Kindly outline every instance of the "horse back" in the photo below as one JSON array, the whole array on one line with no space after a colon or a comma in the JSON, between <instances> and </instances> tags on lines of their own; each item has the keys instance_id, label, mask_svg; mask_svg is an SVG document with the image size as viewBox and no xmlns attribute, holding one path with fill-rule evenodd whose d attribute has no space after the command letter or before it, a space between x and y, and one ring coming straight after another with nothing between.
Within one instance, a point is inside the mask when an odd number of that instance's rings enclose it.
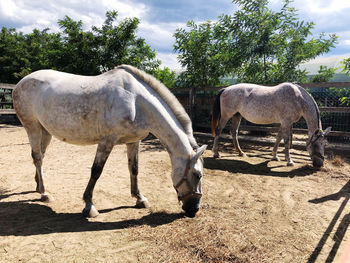
<instances>
[{"instance_id":1,"label":"horse back","mask_svg":"<svg viewBox=\"0 0 350 263\"><path fill-rule=\"evenodd\" d=\"M53 135L58 138L78 144L96 143L102 137L115 132L122 127L132 128L127 125L135 119L135 95L131 92L125 89L124 81L122 77L114 78L112 74L104 74L93 77L76 75L49 70L43 70L32 73L20 81L17 85L13 93L14 106L17 114L23 125L25 127L34 122L38 122Z\"/></svg>"},{"instance_id":2,"label":"horse back","mask_svg":"<svg viewBox=\"0 0 350 263\"><path fill-rule=\"evenodd\" d=\"M303 110L302 105L303 96L298 87L290 83L283 83L279 85L270 87L268 86L263 86L252 84L239 84L228 87L221 96L221 107L227 108L222 110L227 112L228 114L232 115L238 112L246 119L251 122L261 124L279 123L284 120L291 121L295 121L300 118Z\"/></svg>"}]
</instances>

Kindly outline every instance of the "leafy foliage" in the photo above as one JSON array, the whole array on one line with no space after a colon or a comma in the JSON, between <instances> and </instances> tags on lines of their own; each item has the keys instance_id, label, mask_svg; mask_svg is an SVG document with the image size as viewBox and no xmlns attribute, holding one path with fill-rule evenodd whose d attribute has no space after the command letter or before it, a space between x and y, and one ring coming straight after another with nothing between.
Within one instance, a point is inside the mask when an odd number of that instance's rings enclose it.
<instances>
[{"instance_id":1,"label":"leafy foliage","mask_svg":"<svg viewBox=\"0 0 350 263\"><path fill-rule=\"evenodd\" d=\"M174 88L176 84L176 75L175 71L170 70L168 67L166 67L162 69L159 68L153 71L152 74L155 77L163 83L166 87L170 88Z\"/></svg>"},{"instance_id":2,"label":"leafy foliage","mask_svg":"<svg viewBox=\"0 0 350 263\"><path fill-rule=\"evenodd\" d=\"M335 68L329 68L326 66L322 66L321 64L319 71L318 69L318 74L315 75L311 78L311 82L315 83L316 82L327 82L332 78L334 74L337 69Z\"/></svg>"},{"instance_id":3,"label":"leafy foliage","mask_svg":"<svg viewBox=\"0 0 350 263\"><path fill-rule=\"evenodd\" d=\"M342 62L343 66L343 72L349 75L350 75L350 57L346 59L345 58Z\"/></svg>"},{"instance_id":4,"label":"leafy foliage","mask_svg":"<svg viewBox=\"0 0 350 263\"><path fill-rule=\"evenodd\" d=\"M239 82L251 82L265 84L279 83L284 81L305 82L307 71L299 69L298 65L327 52L333 47L337 40L337 36L333 34L328 36L321 34L316 38L312 37L311 31L315 23L299 21L296 10L290 6L291 0L285 0L282 8L278 12L268 9L268 0L232 0L240 7L233 15L221 15L216 23L207 22L197 25L191 20L188 24L189 30L179 29L175 32L176 42L174 48L179 54L179 59L182 65L186 66L186 70L181 77L181 81L186 85L204 86L209 85L218 85L220 77L227 75L235 75Z\"/></svg>"},{"instance_id":5,"label":"leafy foliage","mask_svg":"<svg viewBox=\"0 0 350 263\"><path fill-rule=\"evenodd\" d=\"M174 35L176 40L174 47L175 51L179 52L178 59L182 66L187 69L179 75L177 85L181 87L215 86L220 82L219 79L222 74L222 70L219 65L221 64L220 57L220 46L216 44L217 42L213 29L214 23L208 21L204 23L197 25L192 20L187 23L188 30L182 29L177 29Z\"/></svg>"},{"instance_id":6,"label":"leafy foliage","mask_svg":"<svg viewBox=\"0 0 350 263\"><path fill-rule=\"evenodd\" d=\"M341 104L341 106L350 106L350 88L339 88L333 91L334 92L341 98L339 100ZM346 59L342 60L343 68L342 72L348 75L350 75L350 57Z\"/></svg>"},{"instance_id":7,"label":"leafy foliage","mask_svg":"<svg viewBox=\"0 0 350 263\"><path fill-rule=\"evenodd\" d=\"M120 64L130 64L151 73L159 70L160 61L156 59L156 53L150 46L146 44L144 39L137 37L136 33L139 23L138 18L127 18L116 24L118 14L116 11L106 12L106 19L101 28L94 27L89 31L84 31L82 21L75 21L67 16L63 19L58 21L62 32L56 33L48 33L48 29L41 31L34 29L32 33L28 34L19 33L14 29L2 28L0 34L0 82L11 83L15 83L21 78L33 71L46 68L49 68L72 73L88 75L95 75L109 70Z\"/></svg>"}]
</instances>

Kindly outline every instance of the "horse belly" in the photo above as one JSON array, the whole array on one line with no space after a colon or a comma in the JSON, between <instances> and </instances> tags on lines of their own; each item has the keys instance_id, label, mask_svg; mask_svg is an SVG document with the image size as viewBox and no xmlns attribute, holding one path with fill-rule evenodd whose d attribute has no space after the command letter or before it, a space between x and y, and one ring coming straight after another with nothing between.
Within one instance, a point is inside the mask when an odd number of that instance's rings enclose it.
<instances>
[{"instance_id":1,"label":"horse belly","mask_svg":"<svg viewBox=\"0 0 350 263\"><path fill-rule=\"evenodd\" d=\"M67 122L64 126L58 125L61 123L57 122L53 124L44 120L39 120L42 124L49 133L58 139L65 142L72 144L83 145L87 145L96 144L103 138L110 136L115 136L115 144L120 144L137 142L141 139L145 138L148 134L148 132L137 128L134 124L127 122L122 122L114 127L113 128L103 124L104 123L78 122L75 121L73 125L67 125Z\"/></svg>"},{"instance_id":2,"label":"horse belly","mask_svg":"<svg viewBox=\"0 0 350 263\"><path fill-rule=\"evenodd\" d=\"M84 145L94 144L98 143L99 139L107 135L102 132L102 129L98 130L98 125L78 118L74 118L70 115L60 115L57 119L52 116L39 117L38 120L42 125L48 132L59 140L73 144Z\"/></svg>"},{"instance_id":3,"label":"horse belly","mask_svg":"<svg viewBox=\"0 0 350 263\"><path fill-rule=\"evenodd\" d=\"M281 119L277 116L276 112L264 110L260 110L262 111L243 111L239 113L243 116L241 117L243 117L250 122L257 124L265 124L280 123Z\"/></svg>"}]
</instances>

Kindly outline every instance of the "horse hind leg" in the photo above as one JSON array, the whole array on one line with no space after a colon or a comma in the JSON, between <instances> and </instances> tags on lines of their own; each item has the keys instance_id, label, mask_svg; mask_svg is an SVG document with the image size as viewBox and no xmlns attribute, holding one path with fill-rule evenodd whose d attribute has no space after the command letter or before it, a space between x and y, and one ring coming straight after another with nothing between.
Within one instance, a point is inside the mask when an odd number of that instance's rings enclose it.
<instances>
[{"instance_id":1,"label":"horse hind leg","mask_svg":"<svg viewBox=\"0 0 350 263\"><path fill-rule=\"evenodd\" d=\"M35 176L35 180L37 184L36 189L41 195L41 201L46 202L51 202L54 200L52 196L46 192L43 180L42 169L42 164L44 156L46 149L50 142L52 137L42 126L39 122L35 122L30 125L26 125L25 128L27 132L30 143L32 150L32 156L33 162L36 168Z\"/></svg>"},{"instance_id":2,"label":"horse hind leg","mask_svg":"<svg viewBox=\"0 0 350 263\"><path fill-rule=\"evenodd\" d=\"M227 122L231 116L221 116L219 123L219 124L215 130L215 136L213 144L213 146L212 150L214 153L213 157L215 158L219 158L220 156L218 151L218 147L219 139L221 133L223 129L226 125Z\"/></svg>"},{"instance_id":3,"label":"horse hind leg","mask_svg":"<svg viewBox=\"0 0 350 263\"><path fill-rule=\"evenodd\" d=\"M273 161L280 161L279 157L277 155L277 151L280 143L282 139L282 131L281 126L277 135L276 140L272 153L273 157L272 158Z\"/></svg>"},{"instance_id":4,"label":"horse hind leg","mask_svg":"<svg viewBox=\"0 0 350 263\"><path fill-rule=\"evenodd\" d=\"M146 208L150 207L150 205L146 197L143 196L140 192L138 186L138 162L139 146L139 142L135 143L131 143L127 145L128 167L129 169L131 185L131 196L137 199L136 203L136 207L141 208Z\"/></svg>"},{"instance_id":5,"label":"horse hind leg","mask_svg":"<svg viewBox=\"0 0 350 263\"><path fill-rule=\"evenodd\" d=\"M282 124L281 126L282 136L284 140L285 148L285 157L287 162L287 166L294 166L294 163L290 156L290 152L291 134L292 129L291 125L289 125L286 127L282 127Z\"/></svg>"},{"instance_id":6,"label":"horse hind leg","mask_svg":"<svg viewBox=\"0 0 350 263\"><path fill-rule=\"evenodd\" d=\"M238 136L238 128L239 128L242 117L241 114L237 113L232 117L232 125L231 134L233 142L233 144L235 148L238 152L239 156L246 156L246 155L242 150L240 147L237 136Z\"/></svg>"}]
</instances>

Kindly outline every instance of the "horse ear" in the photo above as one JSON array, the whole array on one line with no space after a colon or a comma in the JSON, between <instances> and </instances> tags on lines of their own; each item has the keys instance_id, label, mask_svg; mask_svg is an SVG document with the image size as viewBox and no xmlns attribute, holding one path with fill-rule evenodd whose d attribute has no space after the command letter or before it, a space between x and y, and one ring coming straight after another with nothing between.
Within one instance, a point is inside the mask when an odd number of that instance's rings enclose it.
<instances>
[{"instance_id":1,"label":"horse ear","mask_svg":"<svg viewBox=\"0 0 350 263\"><path fill-rule=\"evenodd\" d=\"M207 147L207 145L203 145L199 148L198 148L193 156L191 161L194 163L197 162L197 161L202 154L203 154Z\"/></svg>"},{"instance_id":2,"label":"horse ear","mask_svg":"<svg viewBox=\"0 0 350 263\"><path fill-rule=\"evenodd\" d=\"M323 133L324 137L325 136L330 132L332 127L327 127L325 131Z\"/></svg>"}]
</instances>

